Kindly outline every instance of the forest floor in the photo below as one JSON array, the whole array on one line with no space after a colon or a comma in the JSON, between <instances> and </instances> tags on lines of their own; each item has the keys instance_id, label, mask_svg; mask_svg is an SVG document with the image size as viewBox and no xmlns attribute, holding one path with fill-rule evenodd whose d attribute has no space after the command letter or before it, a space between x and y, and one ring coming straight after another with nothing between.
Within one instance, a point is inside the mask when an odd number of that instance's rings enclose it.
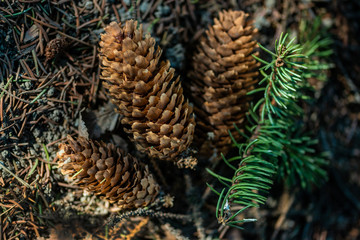
<instances>
[{"instance_id":1,"label":"forest floor","mask_svg":"<svg viewBox=\"0 0 360 240\"><path fill-rule=\"evenodd\" d=\"M306 1L276 0L163 0L115 1L111 0L9 1L0 1L0 229L0 239L219 239L332 239L341 240L360 239L360 57L360 24L360 2L356 0L310 0ZM307 129L319 137L319 151L327 151L329 164L327 168L329 179L322 187L307 191L297 188L289 189L279 181L271 190L267 203L259 208L248 210L246 217L257 218L258 222L245 224L242 230L220 226L215 216L216 195L211 192L206 183L215 184L215 180L208 175L202 165L195 170L183 170L169 164L150 164L162 187L163 194L174 195L174 207L167 209L155 209L145 212L133 211L121 214L108 202L66 182L54 161L59 143L65 140L67 135L78 136L80 122L84 121L91 138L113 143L136 155L134 147L128 140L119 123L119 117L101 84L98 54L98 45L103 28L112 21L122 22L133 17L143 24L145 30L152 35L163 50L162 59L169 59L182 81L186 81L186 63L192 56L194 46L207 27L222 9L244 10L250 14L259 30L258 41L267 48L272 49L281 32L289 32L291 36L297 36L309 30L300 28L300 22L304 21L311 25L317 16L321 18L323 30L333 41L333 54L327 61L334 66L326 72L326 81L314 80L316 88L315 101L306 107ZM54 56L46 56L46 46L54 39L60 39ZM132 7L133 2L137 2L136 8ZM221 162L217 168L222 171Z\"/></svg>"}]
</instances>

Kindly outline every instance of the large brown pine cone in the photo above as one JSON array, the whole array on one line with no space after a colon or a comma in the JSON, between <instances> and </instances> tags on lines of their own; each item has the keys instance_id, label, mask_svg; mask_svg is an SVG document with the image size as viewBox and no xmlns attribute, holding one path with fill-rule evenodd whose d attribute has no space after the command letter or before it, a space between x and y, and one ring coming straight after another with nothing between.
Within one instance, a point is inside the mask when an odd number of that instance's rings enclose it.
<instances>
[{"instance_id":1,"label":"large brown pine cone","mask_svg":"<svg viewBox=\"0 0 360 240\"><path fill-rule=\"evenodd\" d=\"M60 144L57 155L62 174L67 175L73 178L75 183L97 194L103 195L112 202L117 202L122 209L127 209L143 207L153 202L159 191L159 186L155 181L152 175L150 174L147 166L143 169L137 160L129 154L125 154L121 149L113 147L114 145L85 139L84 137L79 137L76 141L69 135L66 143Z\"/></svg>"},{"instance_id":2,"label":"large brown pine cone","mask_svg":"<svg viewBox=\"0 0 360 240\"><path fill-rule=\"evenodd\" d=\"M184 161L183 153L188 150L193 138L195 123L191 108L185 100L179 78L173 79L174 69L170 67L169 61L159 63L162 50L158 47L155 51L155 40L149 35L143 36L142 24L138 27L136 21L128 20L124 27L114 22L105 28L106 33L101 35L100 50L100 58L102 70L102 78L112 100L118 107L120 113L124 116L121 123L125 125L125 130L132 135L131 140L135 142L138 150L146 153L151 157L183 163Z\"/></svg>"},{"instance_id":3,"label":"large brown pine cone","mask_svg":"<svg viewBox=\"0 0 360 240\"><path fill-rule=\"evenodd\" d=\"M196 141L200 148L200 152L204 152L211 153L213 148L225 154L231 146L231 139L229 135L228 130L233 134L236 139L240 138L240 134L235 130L234 123L241 128L244 124L246 119L245 115L249 108L249 104L250 98L246 95L250 90L254 89L254 85L258 82L258 73L257 68L259 65L251 55L256 45L256 41L252 38L257 31L253 26L251 21L247 20L248 15L241 11L234 11L230 10L219 13L219 19L214 19L215 24L206 31L206 36L202 37L193 58L192 69L187 76L192 80L185 85L189 89L194 106L194 111L197 117L197 129L195 134L198 138Z\"/></svg>"}]
</instances>

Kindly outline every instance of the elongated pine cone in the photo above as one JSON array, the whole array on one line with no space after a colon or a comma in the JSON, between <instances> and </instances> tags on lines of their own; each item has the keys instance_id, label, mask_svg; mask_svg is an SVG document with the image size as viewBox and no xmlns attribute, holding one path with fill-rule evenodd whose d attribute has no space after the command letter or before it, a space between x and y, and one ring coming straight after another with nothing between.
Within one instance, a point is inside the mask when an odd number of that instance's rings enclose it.
<instances>
[{"instance_id":1,"label":"elongated pine cone","mask_svg":"<svg viewBox=\"0 0 360 240\"><path fill-rule=\"evenodd\" d=\"M158 47L155 51L155 39L148 34L144 39L142 25L138 27L136 21L128 20L124 27L114 22L105 28L106 33L101 35L100 50L100 58L102 70L102 78L112 100L118 107L119 112L125 117L121 120L126 132L132 135L131 140L135 143L138 150L147 153L150 157L177 162L179 166L191 167L196 164L196 159L184 156L193 138L195 123L192 108L184 98L182 87L178 77L174 79L174 69L170 67L169 61L159 63L162 50Z\"/></svg>"},{"instance_id":2,"label":"elongated pine cone","mask_svg":"<svg viewBox=\"0 0 360 240\"><path fill-rule=\"evenodd\" d=\"M248 15L241 11L234 11L230 10L219 13L219 19L214 19L215 24L206 31L206 36L202 37L193 58L192 68L188 75L190 81L186 86L190 93L194 106L194 111L197 117L197 129L195 134L198 138L196 141L201 153L210 153L215 149L225 154L229 149L231 145L231 139L228 132L229 129L233 136L237 139L241 136L234 127L234 123L241 128L244 124L246 119L245 115L249 108L249 104L250 98L245 94L254 89L254 85L258 82L258 73L257 68L259 65L252 56L257 42L252 38L257 31L253 26L251 21L247 20Z\"/></svg>"},{"instance_id":3,"label":"elongated pine cone","mask_svg":"<svg viewBox=\"0 0 360 240\"><path fill-rule=\"evenodd\" d=\"M75 183L97 194L103 195L112 202L117 202L122 209L129 209L143 207L153 202L159 191L159 186L155 181L153 177L149 172L148 167L142 168L137 160L129 154L125 154L121 149L113 147L114 145L85 139L84 137L80 137L76 140L68 135L67 142L60 144L57 155L62 174L67 175L73 178Z\"/></svg>"}]
</instances>

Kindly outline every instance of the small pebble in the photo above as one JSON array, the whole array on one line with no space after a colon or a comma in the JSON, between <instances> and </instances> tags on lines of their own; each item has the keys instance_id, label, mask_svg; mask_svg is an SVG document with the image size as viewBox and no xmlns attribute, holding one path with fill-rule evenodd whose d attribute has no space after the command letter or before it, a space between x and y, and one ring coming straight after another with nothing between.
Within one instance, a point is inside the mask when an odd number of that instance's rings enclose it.
<instances>
[{"instance_id":1,"label":"small pebble","mask_svg":"<svg viewBox=\"0 0 360 240\"><path fill-rule=\"evenodd\" d=\"M9 153L9 151L7 150L2 150L0 155L2 159L6 159L8 157Z\"/></svg>"},{"instance_id":2,"label":"small pebble","mask_svg":"<svg viewBox=\"0 0 360 240\"><path fill-rule=\"evenodd\" d=\"M85 6L86 9L88 10L92 10L94 7L94 5L92 1L86 1Z\"/></svg>"},{"instance_id":3,"label":"small pebble","mask_svg":"<svg viewBox=\"0 0 360 240\"><path fill-rule=\"evenodd\" d=\"M128 6L132 5L131 4L131 0L123 0L124 3Z\"/></svg>"},{"instance_id":4,"label":"small pebble","mask_svg":"<svg viewBox=\"0 0 360 240\"><path fill-rule=\"evenodd\" d=\"M34 137L36 138L40 136L41 132L38 128L34 128L32 132Z\"/></svg>"},{"instance_id":5,"label":"small pebble","mask_svg":"<svg viewBox=\"0 0 360 240\"><path fill-rule=\"evenodd\" d=\"M54 87L50 87L46 94L47 97L49 97L53 96L55 92L55 88Z\"/></svg>"},{"instance_id":6,"label":"small pebble","mask_svg":"<svg viewBox=\"0 0 360 240\"><path fill-rule=\"evenodd\" d=\"M155 16L158 18L160 18L164 16L168 16L171 12L171 11L170 7L166 5L164 6L160 6L162 5L158 6L156 12L155 11Z\"/></svg>"},{"instance_id":7,"label":"small pebble","mask_svg":"<svg viewBox=\"0 0 360 240\"><path fill-rule=\"evenodd\" d=\"M20 86L20 87L25 89L26 90L30 90L32 88L32 84L31 81L29 81L22 83Z\"/></svg>"},{"instance_id":8,"label":"small pebble","mask_svg":"<svg viewBox=\"0 0 360 240\"><path fill-rule=\"evenodd\" d=\"M139 9L141 13L145 13L149 7L150 7L148 2L142 2L139 8Z\"/></svg>"}]
</instances>

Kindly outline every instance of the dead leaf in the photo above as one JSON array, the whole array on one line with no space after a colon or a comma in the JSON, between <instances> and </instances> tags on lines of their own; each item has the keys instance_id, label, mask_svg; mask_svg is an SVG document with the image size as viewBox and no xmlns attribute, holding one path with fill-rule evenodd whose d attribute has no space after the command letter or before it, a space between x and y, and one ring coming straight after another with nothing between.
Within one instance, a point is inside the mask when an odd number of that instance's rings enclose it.
<instances>
[{"instance_id":1,"label":"dead leaf","mask_svg":"<svg viewBox=\"0 0 360 240\"><path fill-rule=\"evenodd\" d=\"M39 30L38 28L35 24L31 26L26 32L24 38L24 43L28 42L33 40L39 36Z\"/></svg>"}]
</instances>

